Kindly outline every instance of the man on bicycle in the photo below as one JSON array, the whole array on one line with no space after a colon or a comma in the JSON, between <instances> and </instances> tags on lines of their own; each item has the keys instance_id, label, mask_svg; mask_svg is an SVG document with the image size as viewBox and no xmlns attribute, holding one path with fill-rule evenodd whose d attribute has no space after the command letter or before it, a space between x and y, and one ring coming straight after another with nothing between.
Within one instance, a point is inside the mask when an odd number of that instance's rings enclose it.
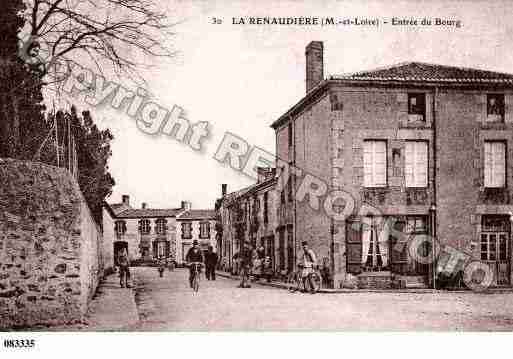
<instances>
[{"instance_id":1,"label":"man on bicycle","mask_svg":"<svg viewBox=\"0 0 513 359\"><path fill-rule=\"evenodd\" d=\"M312 294L315 293L315 285L313 279L311 275L314 271L314 267L317 265L317 261L316 256L313 250L308 248L308 241L303 241L302 244L303 250L303 254L299 264L303 266L302 275L303 286L306 291L306 283L308 279L310 289Z\"/></svg>"},{"instance_id":2,"label":"man on bicycle","mask_svg":"<svg viewBox=\"0 0 513 359\"><path fill-rule=\"evenodd\" d=\"M189 283L191 288L192 288L193 280L195 274L194 271L193 263L199 263L203 264L204 262L204 257L202 252L200 248L199 249L198 241L194 239L193 243L193 247L189 249L186 255L186 261L188 266L189 264Z\"/></svg>"}]
</instances>

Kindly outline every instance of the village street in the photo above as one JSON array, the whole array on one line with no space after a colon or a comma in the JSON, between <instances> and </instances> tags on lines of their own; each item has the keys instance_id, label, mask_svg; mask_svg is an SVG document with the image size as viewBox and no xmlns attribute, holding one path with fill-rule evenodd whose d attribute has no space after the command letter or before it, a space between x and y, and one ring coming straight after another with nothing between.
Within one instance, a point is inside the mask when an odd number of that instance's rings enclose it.
<instances>
[{"instance_id":1,"label":"village street","mask_svg":"<svg viewBox=\"0 0 513 359\"><path fill-rule=\"evenodd\" d=\"M198 331L217 330L336 330L366 331L385 330L401 331L406 330L430 330L441 331L454 330L481 331L513 329L513 293L482 294L467 292L405 293L336 293L302 294L256 284L250 289L239 289L236 281L218 276L216 281L208 281L202 276L199 293L194 293L188 286L186 269L178 269L172 272L166 272L163 278L159 278L156 268L132 268L137 277L138 286L136 298L140 319L139 324L130 330L152 331L157 330L171 331L182 330Z\"/></svg>"}]
</instances>

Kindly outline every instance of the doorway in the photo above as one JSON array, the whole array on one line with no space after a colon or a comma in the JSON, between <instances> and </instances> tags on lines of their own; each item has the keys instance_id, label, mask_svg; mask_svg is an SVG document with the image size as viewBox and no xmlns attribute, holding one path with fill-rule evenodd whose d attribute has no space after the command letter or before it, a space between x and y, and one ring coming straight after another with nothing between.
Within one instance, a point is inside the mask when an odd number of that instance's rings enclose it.
<instances>
[{"instance_id":1,"label":"doorway","mask_svg":"<svg viewBox=\"0 0 513 359\"><path fill-rule=\"evenodd\" d=\"M507 216L482 216L482 228L480 236L480 246L481 260L488 264L494 275L494 284L500 286L505 286L510 284L510 228L509 220Z\"/></svg>"}]
</instances>

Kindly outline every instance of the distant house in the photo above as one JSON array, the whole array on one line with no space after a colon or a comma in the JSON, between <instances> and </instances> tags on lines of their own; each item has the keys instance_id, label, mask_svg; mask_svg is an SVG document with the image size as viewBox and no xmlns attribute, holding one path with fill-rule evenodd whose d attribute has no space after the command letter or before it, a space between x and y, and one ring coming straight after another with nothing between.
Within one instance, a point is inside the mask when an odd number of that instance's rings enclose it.
<instances>
[{"instance_id":1,"label":"distant house","mask_svg":"<svg viewBox=\"0 0 513 359\"><path fill-rule=\"evenodd\" d=\"M103 252L114 261L119 250L126 249L131 260L138 260L144 262L152 262L159 258L169 258L178 263L182 262L183 243L188 243L189 237L201 239L202 243L216 243L210 236L215 239L215 232L210 231L213 211L209 210L192 210L189 202L183 201L180 208L157 209L149 208L145 202L140 208L133 208L130 204L130 199L128 195L122 195L122 203L109 204L105 202L103 213L103 226L105 247ZM210 225L200 224L206 222Z\"/></svg>"},{"instance_id":2,"label":"distant house","mask_svg":"<svg viewBox=\"0 0 513 359\"><path fill-rule=\"evenodd\" d=\"M176 220L177 225L176 238L176 255L175 257L178 264L185 262L185 257L188 250L192 247L192 243L197 240L202 250L205 251L212 245L214 252L216 249L216 231L215 224L216 214L214 210L206 209L188 209L179 214Z\"/></svg>"}]
</instances>

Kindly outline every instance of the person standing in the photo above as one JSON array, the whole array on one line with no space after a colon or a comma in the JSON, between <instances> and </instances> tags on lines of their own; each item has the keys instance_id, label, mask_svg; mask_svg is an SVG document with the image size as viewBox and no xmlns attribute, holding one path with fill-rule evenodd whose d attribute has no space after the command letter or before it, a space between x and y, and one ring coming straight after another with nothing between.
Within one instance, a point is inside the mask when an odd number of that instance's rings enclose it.
<instances>
[{"instance_id":1,"label":"person standing","mask_svg":"<svg viewBox=\"0 0 513 359\"><path fill-rule=\"evenodd\" d=\"M243 248L240 253L241 271L241 282L239 286L241 288L250 288L251 286L249 283L249 277L253 260L253 252L252 247L250 243L246 241L243 246Z\"/></svg>"},{"instance_id":2,"label":"person standing","mask_svg":"<svg viewBox=\"0 0 513 359\"><path fill-rule=\"evenodd\" d=\"M121 250L118 256L117 263L119 267L119 272L120 284L121 288L126 287L126 288L130 288L129 279L130 281L130 274L129 265L130 265L127 251L128 250L125 249Z\"/></svg>"},{"instance_id":3,"label":"person standing","mask_svg":"<svg viewBox=\"0 0 513 359\"><path fill-rule=\"evenodd\" d=\"M306 283L308 280L311 294L315 294L315 289L314 291L315 286L312 278L310 274L314 272L314 268L317 264L316 256L312 249L308 248L308 242L303 240L302 244L303 250L303 254L301 260L303 267L302 274L303 288L307 289Z\"/></svg>"},{"instance_id":4,"label":"person standing","mask_svg":"<svg viewBox=\"0 0 513 359\"><path fill-rule=\"evenodd\" d=\"M218 260L218 254L213 251L213 247L209 244L208 250L205 257L206 272L206 276L207 280L215 280L215 273L216 267Z\"/></svg>"}]
</instances>

